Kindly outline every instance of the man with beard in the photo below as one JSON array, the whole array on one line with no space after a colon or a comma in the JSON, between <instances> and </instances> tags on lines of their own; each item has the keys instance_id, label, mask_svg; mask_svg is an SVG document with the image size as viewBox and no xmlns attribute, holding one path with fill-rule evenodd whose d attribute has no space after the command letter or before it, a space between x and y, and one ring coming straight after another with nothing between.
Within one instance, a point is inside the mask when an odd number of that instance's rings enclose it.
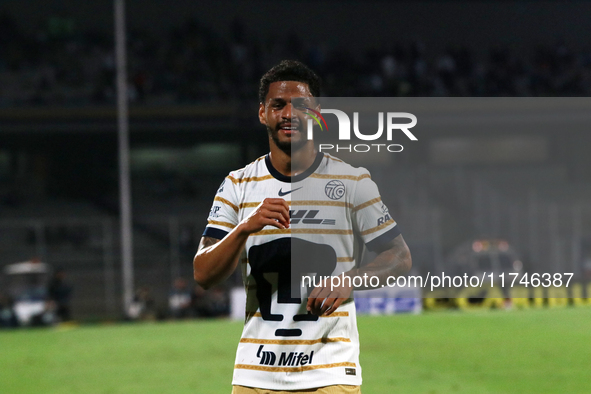
<instances>
[{"instance_id":1,"label":"man with beard","mask_svg":"<svg viewBox=\"0 0 591 394\"><path fill-rule=\"evenodd\" d=\"M268 131L270 152L241 169L229 173L217 192L199 248L194 260L194 278L201 286L208 288L226 279L241 263L247 295L245 325L236 355L233 380L233 394L256 393L311 392L328 394L345 393L360 393L359 341L351 286L347 283L335 288L318 286L305 298L295 298L292 289L293 256L305 255L303 262L315 261L302 272L328 267L330 272L353 277L376 276L385 283L386 277L406 273L411 267L410 253L395 222L382 202L377 187L364 168L355 168L332 156L317 151L313 140L306 139L302 130L309 117L303 109L321 111L315 99L320 93L319 77L307 67L298 61L283 61L262 76L259 91L259 119ZM368 265L358 267L364 247L379 253Z\"/></svg>"}]
</instances>

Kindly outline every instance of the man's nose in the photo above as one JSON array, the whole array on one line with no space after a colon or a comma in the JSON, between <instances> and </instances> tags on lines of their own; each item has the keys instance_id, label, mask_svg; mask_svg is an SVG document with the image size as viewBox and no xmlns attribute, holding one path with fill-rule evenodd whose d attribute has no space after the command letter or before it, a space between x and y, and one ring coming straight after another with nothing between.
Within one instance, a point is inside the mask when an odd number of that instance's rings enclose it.
<instances>
[{"instance_id":1,"label":"man's nose","mask_svg":"<svg viewBox=\"0 0 591 394\"><path fill-rule=\"evenodd\" d=\"M282 117L286 119L291 119L292 117L292 105L293 104L289 103L283 108L282 115Z\"/></svg>"}]
</instances>

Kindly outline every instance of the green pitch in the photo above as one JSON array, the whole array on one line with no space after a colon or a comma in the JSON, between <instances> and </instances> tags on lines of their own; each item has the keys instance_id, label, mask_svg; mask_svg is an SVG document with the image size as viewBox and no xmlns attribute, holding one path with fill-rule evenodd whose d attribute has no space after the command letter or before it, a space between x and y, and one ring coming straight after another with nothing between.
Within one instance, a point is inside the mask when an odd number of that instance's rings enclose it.
<instances>
[{"instance_id":1,"label":"green pitch","mask_svg":"<svg viewBox=\"0 0 591 394\"><path fill-rule=\"evenodd\" d=\"M383 317L360 317L358 321L361 339L361 358L364 379L363 394L387 393L591 393L591 308L515 311L443 312ZM0 393L83 393L176 393L229 393L235 350L241 331L241 323L225 321L192 321L175 323L86 326L76 328L0 331Z\"/></svg>"}]
</instances>

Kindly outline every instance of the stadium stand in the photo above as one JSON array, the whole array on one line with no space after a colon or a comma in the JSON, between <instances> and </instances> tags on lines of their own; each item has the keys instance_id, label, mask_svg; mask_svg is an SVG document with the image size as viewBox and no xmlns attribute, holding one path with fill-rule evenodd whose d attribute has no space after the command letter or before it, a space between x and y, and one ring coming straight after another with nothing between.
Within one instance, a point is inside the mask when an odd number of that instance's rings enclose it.
<instances>
[{"instance_id":1,"label":"stadium stand","mask_svg":"<svg viewBox=\"0 0 591 394\"><path fill-rule=\"evenodd\" d=\"M128 38L129 55L130 103L154 105L216 102L237 98L252 100L257 90L258 79L263 72L282 58L295 58L303 61L319 72L325 82L324 95L337 97L382 96L588 96L591 92L590 57L587 52L574 51L564 42L541 45L531 54L524 54L500 45L490 48L486 56L478 56L467 47L452 44L444 52L432 53L419 41L388 45L381 48L368 48L360 55L341 48L328 49L320 45L305 41L295 33L288 36L285 45L265 45L267 38L245 33L246 27L238 20L233 22L229 39L222 38L206 25L194 19L188 19L185 24L159 36L149 31L131 31ZM115 68L110 33L87 31L67 27L57 28L50 20L34 34L25 32L9 14L0 16L2 28L1 37L11 37L0 45L0 106L65 105L77 106L115 103L114 76Z\"/></svg>"},{"instance_id":2,"label":"stadium stand","mask_svg":"<svg viewBox=\"0 0 591 394\"><path fill-rule=\"evenodd\" d=\"M415 96L419 97L482 96L588 96L591 92L591 58L587 52L572 50L566 42L541 45L531 53L517 52L501 45L490 49L485 57L456 44L439 53L430 52L419 40L356 52L303 41L296 33L286 37L288 45L272 44L264 37L245 33L245 27L238 21L233 22L229 40L195 19L161 36L148 30L129 32L130 103L147 115L156 108L166 115L155 127L147 116L136 129L158 128L167 121L166 132L174 132L181 120L187 134L154 138L157 132L137 139L134 146L168 146L170 139L178 146L195 144L198 138L188 134L205 125L201 135L209 141L229 141L226 124L238 129L225 103L248 112L252 107L261 73L283 57L298 58L317 70L325 81L324 96ZM371 172L380 187L393 216L399 221L416 262L431 262L423 267L436 270L454 247L475 237L506 238L523 254L525 262L545 269L557 261L577 272L581 267L571 265L584 259L578 241L591 238L591 187L581 165L563 164L559 159L547 158L536 162L468 165L413 161L398 164L395 173ZM52 188L35 193L35 178L23 186L9 170L0 172L0 266L38 256L50 264L66 270L73 283L72 314L77 318L120 317L119 237L116 190L89 189L80 193L76 185L58 194ZM114 63L111 39L107 33L70 29L67 21L40 26L36 34L28 33L8 14L0 15L0 108L8 126L28 117L15 114L15 109L61 108L59 119L71 131L94 125L93 110L100 111L115 102ZM165 309L171 281L180 276L191 278L191 263L215 190L234 162L201 172L185 173L176 170L144 169L133 174L135 265L136 285L149 286L158 306ZM239 154L225 154L225 159L253 158L266 152L237 139ZM24 122L23 129L37 131L38 124L49 127L55 124L41 117L33 126ZM112 173L102 169L88 173L117 184ZM76 122L65 120L71 108L83 109ZM256 119L249 119L244 130L257 132ZM113 125L98 124L96 131L105 133ZM187 105L192 111L176 115ZM103 116L99 120L107 124L110 118ZM85 163L73 161L72 168ZM203 156L194 158L205 165ZM232 138L245 131L233 131Z\"/></svg>"}]
</instances>

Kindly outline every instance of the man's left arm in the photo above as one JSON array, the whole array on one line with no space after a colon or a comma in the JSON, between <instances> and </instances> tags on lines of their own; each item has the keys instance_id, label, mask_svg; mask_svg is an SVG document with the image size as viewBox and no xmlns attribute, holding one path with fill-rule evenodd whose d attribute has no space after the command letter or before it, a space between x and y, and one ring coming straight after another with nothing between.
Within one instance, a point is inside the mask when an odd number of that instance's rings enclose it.
<instances>
[{"instance_id":1,"label":"man's left arm","mask_svg":"<svg viewBox=\"0 0 591 394\"><path fill-rule=\"evenodd\" d=\"M390 214L388 209L382 200L377 186L366 169L361 168L353 193L351 215L353 228L365 244L368 249L379 254L374 260L365 266L353 269L345 273L351 278L356 277L368 278L363 280L364 287L354 288L358 290L370 289L369 280L372 276L378 277L381 285L386 283L388 277L402 275L410 270L412 263L409 249L402 236L399 227ZM316 288L311 292L307 306L309 311L316 315L328 315L335 311L340 305L350 297L352 281L343 280L340 288Z\"/></svg>"},{"instance_id":2,"label":"man's left arm","mask_svg":"<svg viewBox=\"0 0 591 394\"><path fill-rule=\"evenodd\" d=\"M409 272L412 266L412 261L410 251L401 234L382 246L382 250L373 261L363 267L353 269L345 273L344 276L355 277L370 278L373 276L379 278L379 283L382 284L386 283L388 277L396 277ZM323 315L327 316L331 314L345 301L349 298L353 288L348 285L354 281L349 281L343 280L341 286L333 289L326 287L316 287L310 294L307 305L307 310L313 314L319 316ZM356 287L355 290L360 290L375 289L369 286L367 287ZM367 283L366 279L363 283Z\"/></svg>"},{"instance_id":3,"label":"man's left arm","mask_svg":"<svg viewBox=\"0 0 591 394\"><path fill-rule=\"evenodd\" d=\"M346 273L346 275L353 276L363 276L367 275L368 277L375 276L379 278L381 284L385 284L389 276L396 277L405 274L410 271L412 264L411 254L409 249L401 234L389 242L384 245L385 249L380 253L376 257L373 261L363 267L354 269ZM373 287L360 287L355 290L360 290L373 289Z\"/></svg>"}]
</instances>

